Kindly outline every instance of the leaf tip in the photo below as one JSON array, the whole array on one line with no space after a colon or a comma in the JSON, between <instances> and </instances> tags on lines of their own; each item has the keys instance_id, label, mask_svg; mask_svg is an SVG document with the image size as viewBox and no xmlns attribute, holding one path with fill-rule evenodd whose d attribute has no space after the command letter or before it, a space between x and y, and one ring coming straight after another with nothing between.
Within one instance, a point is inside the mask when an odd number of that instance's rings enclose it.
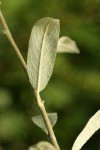
<instances>
[{"instance_id":1,"label":"leaf tip","mask_svg":"<svg viewBox=\"0 0 100 150\"><path fill-rule=\"evenodd\" d=\"M73 54L74 53L79 54L80 52L79 48L77 46L76 42L71 39L71 38L67 36L63 36L59 38L57 46L57 51L60 53L72 53Z\"/></svg>"},{"instance_id":2,"label":"leaf tip","mask_svg":"<svg viewBox=\"0 0 100 150\"><path fill-rule=\"evenodd\" d=\"M83 146L92 136L99 128L100 130L100 110L98 110L89 120L88 122L82 131L78 136L75 141L73 145L72 150L80 150Z\"/></svg>"}]
</instances>

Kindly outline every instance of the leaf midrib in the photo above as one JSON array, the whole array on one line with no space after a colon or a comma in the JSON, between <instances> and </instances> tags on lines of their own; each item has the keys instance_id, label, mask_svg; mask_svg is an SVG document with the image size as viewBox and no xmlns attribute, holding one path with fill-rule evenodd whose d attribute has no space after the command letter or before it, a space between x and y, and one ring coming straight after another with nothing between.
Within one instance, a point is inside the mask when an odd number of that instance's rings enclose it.
<instances>
[{"instance_id":1,"label":"leaf midrib","mask_svg":"<svg viewBox=\"0 0 100 150\"><path fill-rule=\"evenodd\" d=\"M38 80L37 91L40 92L40 88L39 90L40 87L40 83L41 71L41 66L42 62L41 64L42 59L42 55L44 47L44 42L45 36L47 32L49 26L51 22L51 19L47 26L45 30L45 32L42 39L41 49L39 50L41 50L39 62L39 67Z\"/></svg>"}]
</instances>

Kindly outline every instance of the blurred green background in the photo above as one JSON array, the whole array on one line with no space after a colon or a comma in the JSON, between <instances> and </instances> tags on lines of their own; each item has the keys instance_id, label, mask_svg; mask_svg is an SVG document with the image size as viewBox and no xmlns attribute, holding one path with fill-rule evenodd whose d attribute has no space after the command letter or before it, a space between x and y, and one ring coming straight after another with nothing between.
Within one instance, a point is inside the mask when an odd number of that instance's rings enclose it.
<instances>
[{"instance_id":1,"label":"blurred green background","mask_svg":"<svg viewBox=\"0 0 100 150\"><path fill-rule=\"evenodd\" d=\"M61 31L60 36L65 35L70 37L77 42L77 44L80 50L80 55L74 54L57 54L54 70L53 74L50 81L45 90L41 93L42 97L45 101L45 104L48 112L57 112L59 117L58 116L58 121L54 128L57 138L62 150L71 150L72 145L77 136L83 128L88 120L100 107L100 0L59 0L2 0L2 11L5 17L14 38L20 49L22 54L26 61L27 55L28 43L32 27L37 20L41 18L46 16L60 19L61 27ZM39 114L35 101L32 90L30 86L19 62L10 44L5 36L0 35L0 150L27 150L29 146L42 140L47 140L46 135L37 127L32 123L31 118L34 114ZM100 150L100 131L98 131L87 143L82 150ZM0 30L2 27L0 24Z\"/></svg>"}]
</instances>

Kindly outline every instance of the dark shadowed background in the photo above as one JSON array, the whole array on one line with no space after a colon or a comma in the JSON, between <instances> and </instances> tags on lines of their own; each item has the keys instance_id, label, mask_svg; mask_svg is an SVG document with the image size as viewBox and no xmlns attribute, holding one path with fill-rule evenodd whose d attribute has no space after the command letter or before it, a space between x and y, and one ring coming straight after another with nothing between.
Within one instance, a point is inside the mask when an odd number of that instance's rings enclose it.
<instances>
[{"instance_id":1,"label":"dark shadowed background","mask_svg":"<svg viewBox=\"0 0 100 150\"><path fill-rule=\"evenodd\" d=\"M53 74L49 83L46 87L41 94L43 99L45 100L45 104L48 112L58 112L58 121L54 128L57 138L62 150L71 150L72 145L75 139L87 122L90 117L100 108L100 0L32 0L2 0L2 11L5 17L14 38L20 49L23 56L26 61L27 57L28 43L32 27L37 20L41 18L46 16L60 19L61 29L60 36L65 35L70 37L77 42L77 44L80 50L80 55L74 54L57 54L54 70ZM29 84L22 68L9 42L5 36L0 35L0 150L27 150L29 146L42 140L47 140L46 135L37 127L31 122L31 117L40 113L36 107L35 101L32 90ZM87 143L82 150L100 150L100 131L98 131ZM0 24L0 30L2 27Z\"/></svg>"}]
</instances>

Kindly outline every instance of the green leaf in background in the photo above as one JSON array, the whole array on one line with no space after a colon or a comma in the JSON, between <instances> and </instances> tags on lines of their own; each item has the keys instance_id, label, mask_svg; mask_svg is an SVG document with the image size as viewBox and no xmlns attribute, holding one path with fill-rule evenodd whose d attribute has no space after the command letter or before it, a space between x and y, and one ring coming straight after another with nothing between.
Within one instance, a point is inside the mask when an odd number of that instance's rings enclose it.
<instances>
[{"instance_id":1,"label":"green leaf in background","mask_svg":"<svg viewBox=\"0 0 100 150\"><path fill-rule=\"evenodd\" d=\"M80 53L80 52L77 46L75 41L74 41L70 38L66 36L62 36L58 41L57 50L58 53L78 53L76 54Z\"/></svg>"},{"instance_id":2,"label":"green leaf in background","mask_svg":"<svg viewBox=\"0 0 100 150\"><path fill-rule=\"evenodd\" d=\"M53 145L48 142L44 141L40 142L33 146L29 147L29 150L56 150L53 146Z\"/></svg>"},{"instance_id":3,"label":"green leaf in background","mask_svg":"<svg viewBox=\"0 0 100 150\"><path fill-rule=\"evenodd\" d=\"M35 124L39 127L47 134L48 132L47 133L47 128L46 127L43 119L41 115L36 116L32 117L32 120L34 123ZM48 116L50 120L52 127L56 124L57 120L57 113L48 113Z\"/></svg>"},{"instance_id":4,"label":"green leaf in background","mask_svg":"<svg viewBox=\"0 0 100 150\"><path fill-rule=\"evenodd\" d=\"M27 130L28 132L28 127L29 123L26 118L23 114L15 111L10 111L8 112L7 110L7 113L3 113L2 116L0 113L0 142L2 138L4 142L5 141L7 140L9 141L13 139L13 140L18 138L18 137L22 138L20 137L25 137L27 134L28 133L24 131Z\"/></svg>"},{"instance_id":5,"label":"green leaf in background","mask_svg":"<svg viewBox=\"0 0 100 150\"><path fill-rule=\"evenodd\" d=\"M29 42L28 54L27 63L27 67L29 79L32 86L35 90L41 91L44 89L48 82L52 74L54 64L55 60L57 47L57 43L59 38L59 34L60 30L59 25L59 20L46 17L47 18L40 19L42 20L37 21L32 30L31 35Z\"/></svg>"},{"instance_id":6,"label":"green leaf in background","mask_svg":"<svg viewBox=\"0 0 100 150\"><path fill-rule=\"evenodd\" d=\"M6 89L0 88L0 112L5 110L11 106L13 102L13 100L10 92Z\"/></svg>"},{"instance_id":7,"label":"green leaf in background","mask_svg":"<svg viewBox=\"0 0 100 150\"><path fill-rule=\"evenodd\" d=\"M100 130L100 110L96 112L95 115L92 116L83 130L79 135L75 141L74 146L73 144L72 150L80 150L83 146L91 137L99 128Z\"/></svg>"}]
</instances>

